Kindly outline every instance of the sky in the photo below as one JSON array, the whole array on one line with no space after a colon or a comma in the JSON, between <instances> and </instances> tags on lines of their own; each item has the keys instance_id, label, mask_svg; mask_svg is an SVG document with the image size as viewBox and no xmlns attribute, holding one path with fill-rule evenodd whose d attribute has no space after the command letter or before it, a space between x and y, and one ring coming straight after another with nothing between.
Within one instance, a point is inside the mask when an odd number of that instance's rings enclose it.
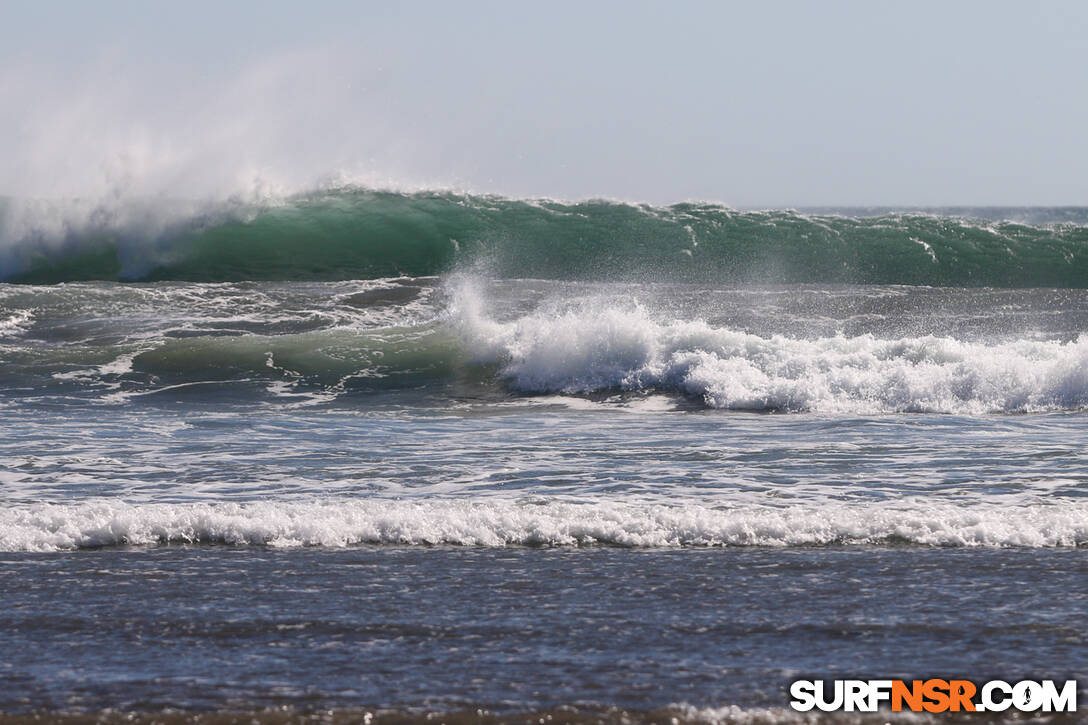
<instances>
[{"instance_id":1,"label":"sky","mask_svg":"<svg viewBox=\"0 0 1088 725\"><path fill-rule=\"evenodd\" d=\"M746 207L842 205L1088 205L1088 3L1078 2L692 2L365 2L359 1L77 2L0 0L0 195L89 198L128 195L193 197L291 192L337 182L399 188L452 188L512 196L601 197L661 203L698 199Z\"/></svg>"}]
</instances>

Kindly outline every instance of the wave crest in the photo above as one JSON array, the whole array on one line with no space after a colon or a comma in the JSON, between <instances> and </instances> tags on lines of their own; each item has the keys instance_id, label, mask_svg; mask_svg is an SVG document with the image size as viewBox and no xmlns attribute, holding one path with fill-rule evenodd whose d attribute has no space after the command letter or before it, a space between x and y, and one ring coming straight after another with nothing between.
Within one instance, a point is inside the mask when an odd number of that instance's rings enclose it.
<instances>
[{"instance_id":1,"label":"wave crest","mask_svg":"<svg viewBox=\"0 0 1088 725\"><path fill-rule=\"evenodd\" d=\"M686 203L662 207L601 200L574 202L507 198L438 191L401 192L346 188L273 199L233 200L202 205L162 201L136 201L113 207L57 203L15 203L0 204L0 280L43 283L91 279L221 281L262 280L321 280L434 275L482 258L496 274L512 278L615 279L792 283L796 282L1083 288L1088 282L1088 227L1072 225L1038 225L899 212L860 218L781 211L743 212L716 204Z\"/></svg>"},{"instance_id":2,"label":"wave crest","mask_svg":"<svg viewBox=\"0 0 1088 725\"><path fill-rule=\"evenodd\" d=\"M130 504L104 501L62 505L51 503L0 510L0 551L53 551L106 546L211 543L244 545L349 547L358 545L563 546L608 545L631 547L678 547L858 545L895 543L928 546L967 547L981 546L1064 547L1088 545L1088 505L1074 503L1013 507L947 504L918 500L877 505L834 502L776 507L761 505L722 507L613 502L451 500L427 501L369 499L255 503Z\"/></svg>"}]
</instances>

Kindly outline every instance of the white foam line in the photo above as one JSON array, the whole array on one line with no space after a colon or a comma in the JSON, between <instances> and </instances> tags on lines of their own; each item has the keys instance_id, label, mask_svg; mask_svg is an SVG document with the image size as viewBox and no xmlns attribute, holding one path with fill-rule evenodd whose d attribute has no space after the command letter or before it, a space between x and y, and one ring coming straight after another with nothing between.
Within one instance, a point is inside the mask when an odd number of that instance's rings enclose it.
<instances>
[{"instance_id":1,"label":"white foam line","mask_svg":"<svg viewBox=\"0 0 1088 725\"><path fill-rule=\"evenodd\" d=\"M438 500L329 499L310 501L190 503L126 503L102 500L72 504L40 504L0 509L0 551L50 551L129 544L210 543L245 545L349 547L363 544L501 546L576 546L601 544L631 547L673 547L857 545L894 543L952 547L1068 547L1088 545L1088 502L1017 506L959 505L920 499L883 504L826 503L820 504L713 506L596 501L553 500L542 502L448 499Z\"/></svg>"}]
</instances>

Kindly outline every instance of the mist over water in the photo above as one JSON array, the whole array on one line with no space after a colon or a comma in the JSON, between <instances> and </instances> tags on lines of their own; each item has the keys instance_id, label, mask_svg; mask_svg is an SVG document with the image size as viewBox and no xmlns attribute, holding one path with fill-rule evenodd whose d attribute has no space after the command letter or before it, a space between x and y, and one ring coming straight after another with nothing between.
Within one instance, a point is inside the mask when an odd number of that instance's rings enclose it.
<instances>
[{"instance_id":1,"label":"mist over water","mask_svg":"<svg viewBox=\"0 0 1088 725\"><path fill-rule=\"evenodd\" d=\"M18 57L0 69L0 95L6 108L19 110L0 118L0 150L6 161L0 172L0 279L16 278L43 261L67 260L74 276L140 278L177 253L176 243L212 226L248 221L295 195L350 185L406 190L421 188L419 179L443 188L458 182L416 163L434 149L404 135L402 120L391 112L390 92L363 53L339 42L327 42L278 50L243 49L217 67L212 60L206 76L194 80L189 64L146 64L124 57L125 43L114 54L93 54L74 68ZM82 39L75 38L71 52L78 53ZM133 48L151 39L132 38Z\"/></svg>"}]
</instances>

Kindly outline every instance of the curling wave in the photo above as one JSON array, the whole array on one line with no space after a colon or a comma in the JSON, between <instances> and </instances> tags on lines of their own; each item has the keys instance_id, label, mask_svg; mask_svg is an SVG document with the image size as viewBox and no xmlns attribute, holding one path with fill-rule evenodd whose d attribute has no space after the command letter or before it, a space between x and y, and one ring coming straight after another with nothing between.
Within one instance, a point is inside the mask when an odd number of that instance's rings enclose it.
<instances>
[{"instance_id":1,"label":"curling wave","mask_svg":"<svg viewBox=\"0 0 1088 725\"><path fill-rule=\"evenodd\" d=\"M142 202L115 207L13 202L0 203L0 280L46 284L74 280L186 280L190 281L321 280L433 275L485 258L494 274L515 278L588 279L644 279L746 283L833 283L1082 288L1088 285L1088 227L1070 224L1042 225L894 212L859 218L780 211L742 212L716 204L686 203L662 207L599 200L570 203L437 192L404 193L350 188L299 195L273 203L224 203L207 206Z\"/></svg>"},{"instance_id":2,"label":"curling wave","mask_svg":"<svg viewBox=\"0 0 1088 725\"><path fill-rule=\"evenodd\" d=\"M611 545L627 547L687 547L856 545L903 544L951 547L1074 547L1088 545L1088 504L1069 503L1014 507L952 504L915 500L877 506L836 502L778 507L755 505L721 507L614 502L545 502L355 499L296 502L133 504L102 501L61 505L47 504L0 509L0 551L49 551L124 545L199 544L344 547L368 544L478 546L482 547Z\"/></svg>"}]
</instances>

